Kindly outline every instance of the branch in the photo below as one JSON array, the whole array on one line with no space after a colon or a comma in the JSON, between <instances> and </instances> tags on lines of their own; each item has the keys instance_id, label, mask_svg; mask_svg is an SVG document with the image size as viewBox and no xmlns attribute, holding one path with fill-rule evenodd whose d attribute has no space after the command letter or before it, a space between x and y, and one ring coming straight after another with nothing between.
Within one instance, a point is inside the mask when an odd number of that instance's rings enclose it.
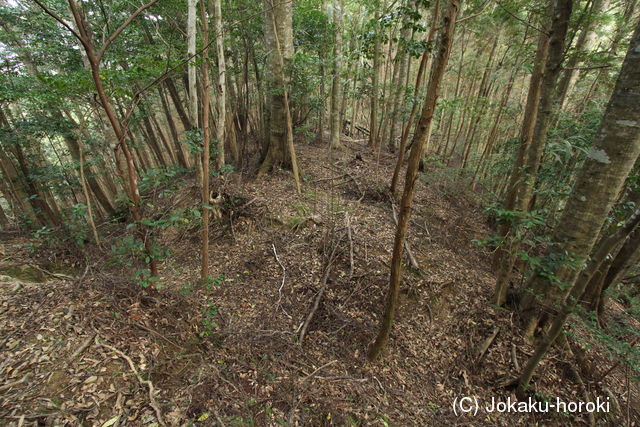
<instances>
[{"instance_id":1,"label":"branch","mask_svg":"<svg viewBox=\"0 0 640 427\"><path fill-rule=\"evenodd\" d=\"M166 426L161 411L155 398L155 389L152 382L149 380L144 380L136 368L134 363L131 358L116 348L99 341L99 338L96 331L94 342L98 345L114 352L122 358L126 360L130 368L141 385L145 385L148 389L148 394L151 408L154 410L158 423L162 426Z\"/></svg>"},{"instance_id":2,"label":"branch","mask_svg":"<svg viewBox=\"0 0 640 427\"><path fill-rule=\"evenodd\" d=\"M61 24L77 38L86 49L87 46L86 41L68 24L60 17L49 9L42 3L38 0L33 1L46 13L52 17Z\"/></svg>"},{"instance_id":3,"label":"branch","mask_svg":"<svg viewBox=\"0 0 640 427\"><path fill-rule=\"evenodd\" d=\"M548 32L538 28L538 27L532 25L527 22L514 14L506 8L498 1L497 2L498 6L504 10L509 15L522 23L526 26L544 35L549 36Z\"/></svg>"},{"instance_id":4,"label":"branch","mask_svg":"<svg viewBox=\"0 0 640 427\"><path fill-rule=\"evenodd\" d=\"M160 0L151 0L151 1L141 6L129 16L126 21L117 28L107 39L97 54L98 61L101 60L106 50L109 46L120 34L137 16L145 10L152 6Z\"/></svg>"},{"instance_id":5,"label":"branch","mask_svg":"<svg viewBox=\"0 0 640 427\"><path fill-rule=\"evenodd\" d=\"M566 70L581 70L581 71L597 69L611 68L613 66L611 65L599 65L601 66L583 67L570 67L568 68L564 67L561 69Z\"/></svg>"}]
</instances>

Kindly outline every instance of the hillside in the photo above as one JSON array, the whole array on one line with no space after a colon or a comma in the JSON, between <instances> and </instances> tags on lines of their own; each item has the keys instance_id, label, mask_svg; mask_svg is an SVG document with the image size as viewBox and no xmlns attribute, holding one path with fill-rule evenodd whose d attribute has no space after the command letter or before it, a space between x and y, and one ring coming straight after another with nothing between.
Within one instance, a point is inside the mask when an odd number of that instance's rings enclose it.
<instances>
[{"instance_id":1,"label":"hillside","mask_svg":"<svg viewBox=\"0 0 640 427\"><path fill-rule=\"evenodd\" d=\"M290 175L283 172L261 178L234 173L213 183L220 200L211 229L210 257L213 283L199 286L198 228L187 224L165 228L157 237L172 248L172 257L160 267L160 291L134 284L119 267L109 262L109 250L88 246L84 259L68 257L63 247L6 233L2 245L2 261L49 272L33 278L2 269L0 316L2 335L0 418L5 425L152 425L157 417L168 425L273 425L579 425L588 421L586 415L548 414L488 414L456 416L451 408L455 397L474 396L484 402L516 396L508 385L534 348L524 342L514 313L490 305L495 280L490 268L491 252L473 243L492 233L475 194L468 188L450 184L442 177L453 170L430 171L418 186L408 244L418 269L406 258L401 307L387 352L379 363L368 363L364 355L375 334L384 303L395 224L392 207L386 188L394 163L392 155L381 153L380 158L360 141L345 139L345 150L300 144L298 151L305 192L297 196ZM535 379L537 392L551 399L584 400L584 392L572 375L567 354L556 349L544 362ZM198 190L187 175L145 196L156 219L197 205ZM629 401L622 396L632 391L633 402L619 413L599 416L599 422L619 423L638 412L638 390L625 382L622 369L615 369L600 383L587 385L590 393L612 397L618 405ZM124 223L101 224L107 249L125 235ZM613 363L589 348L586 359L596 368L594 379ZM300 330L310 313L314 312L303 340L299 342ZM440 173L439 184L427 184L430 173ZM583 337L575 341L590 347L591 338Z\"/></svg>"}]
</instances>

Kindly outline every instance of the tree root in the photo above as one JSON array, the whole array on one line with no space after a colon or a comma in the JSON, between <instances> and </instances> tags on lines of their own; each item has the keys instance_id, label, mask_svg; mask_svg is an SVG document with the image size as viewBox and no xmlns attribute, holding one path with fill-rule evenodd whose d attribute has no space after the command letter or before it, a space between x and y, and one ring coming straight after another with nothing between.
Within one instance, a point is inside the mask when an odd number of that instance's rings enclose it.
<instances>
[{"instance_id":1,"label":"tree root","mask_svg":"<svg viewBox=\"0 0 640 427\"><path fill-rule=\"evenodd\" d=\"M143 380L131 358L115 347L100 342L97 332L94 340L97 345L105 348L116 353L119 356L125 360L141 385L146 386L148 390L149 404L154 411L159 424L163 426L167 426L163 419L161 411L155 398L155 390L152 382L148 380Z\"/></svg>"}]
</instances>

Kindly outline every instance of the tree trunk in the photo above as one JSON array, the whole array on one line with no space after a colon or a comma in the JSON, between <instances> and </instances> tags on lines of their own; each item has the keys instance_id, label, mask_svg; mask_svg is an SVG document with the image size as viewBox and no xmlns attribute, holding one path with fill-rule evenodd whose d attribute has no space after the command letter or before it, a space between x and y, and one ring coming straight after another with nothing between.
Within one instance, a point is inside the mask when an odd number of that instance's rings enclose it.
<instances>
[{"instance_id":1,"label":"tree trunk","mask_svg":"<svg viewBox=\"0 0 640 427\"><path fill-rule=\"evenodd\" d=\"M269 117L268 146L267 153L258 173L263 174L281 167L291 169L295 178L298 174L297 165L294 161L296 151L292 151L293 143L293 138L287 89L289 78L287 69L293 55L292 12L292 3L287 0L265 0L265 36L267 44L271 53L268 58L268 68L272 74L268 82L270 86L268 91Z\"/></svg>"},{"instance_id":2,"label":"tree trunk","mask_svg":"<svg viewBox=\"0 0 640 427\"><path fill-rule=\"evenodd\" d=\"M334 37L334 52L332 76L332 83L330 107L330 144L332 148L341 148L340 135L341 131L340 114L340 107L341 77L342 36L342 0L334 0L333 9Z\"/></svg>"},{"instance_id":3,"label":"tree trunk","mask_svg":"<svg viewBox=\"0 0 640 427\"><path fill-rule=\"evenodd\" d=\"M618 197L626 179L640 153L640 125L637 120L640 115L640 25L638 25L631 40L628 51L595 141L589 152L563 213L554 231L547 259L556 261L547 267L544 275L534 273L526 286L530 290L522 301L523 314L528 320L526 331L528 335L533 335L542 317L541 307L550 308L562 307L560 314L556 316L549 332L523 372L522 383L527 385L535 367L562 329L564 322L576 303L575 299L568 299L568 294L581 295L589 280L581 280L576 283L582 266L592 249L608 213Z\"/></svg>"},{"instance_id":4,"label":"tree trunk","mask_svg":"<svg viewBox=\"0 0 640 427\"><path fill-rule=\"evenodd\" d=\"M202 129L203 133L202 172L201 192L202 212L202 233L201 256L201 280L203 284L209 278L209 231L210 195L209 184L210 144L209 105L210 101L209 94L209 40L208 23L204 4L205 0L201 0L200 4L204 50L202 53L203 57L202 66L203 96L202 100L203 108L203 112ZM217 33L218 15L220 11L220 0L214 0L214 6L216 14L214 28L216 31L216 38L222 38L221 34ZM217 127L224 129L224 123L217 122Z\"/></svg>"},{"instance_id":5,"label":"tree trunk","mask_svg":"<svg viewBox=\"0 0 640 427\"><path fill-rule=\"evenodd\" d=\"M224 38L222 22L221 0L213 0L214 10L214 29L216 41L216 50L218 66L217 93L217 111L218 115L216 119L216 165L219 171L225 163L225 155L224 150L226 119L226 91L227 87L226 76L226 65L224 49Z\"/></svg>"},{"instance_id":6,"label":"tree trunk","mask_svg":"<svg viewBox=\"0 0 640 427\"><path fill-rule=\"evenodd\" d=\"M452 0L447 8L439 36L437 56L433 65L427 90L427 94L420 119L417 124L409 159L405 180L405 185L400 207L398 223L395 236L393 254L391 262L390 283L384 314L378 335L374 343L369 350L368 355L369 360L374 360L378 358L388 342L394 318L398 307L401 275L401 263L405 238L410 217L419 163L425 144L429 137L429 131L437 102L439 87L447 65L454 33L456 20L460 6L459 0Z\"/></svg>"},{"instance_id":7,"label":"tree trunk","mask_svg":"<svg viewBox=\"0 0 640 427\"><path fill-rule=\"evenodd\" d=\"M379 83L380 71L381 41L381 27L378 22L380 18L380 0L378 0L378 5L375 12L375 16L376 22L374 32L374 47L372 69L372 82L370 102L369 145L375 149L378 149L380 142L377 136L379 131L378 112Z\"/></svg>"},{"instance_id":8,"label":"tree trunk","mask_svg":"<svg viewBox=\"0 0 640 427\"><path fill-rule=\"evenodd\" d=\"M390 187L390 190L395 198L398 179L400 170L404 162L405 148L409 133L410 128L413 122L418 105L417 98L423 79L424 70L428 68L428 64L432 57L430 50L426 49L422 55L420 64L418 70L413 95L413 103L410 115L405 125L402 133L398 155ZM436 0L432 16L432 21L427 38L427 46L431 46L435 35L439 14L440 0Z\"/></svg>"}]
</instances>

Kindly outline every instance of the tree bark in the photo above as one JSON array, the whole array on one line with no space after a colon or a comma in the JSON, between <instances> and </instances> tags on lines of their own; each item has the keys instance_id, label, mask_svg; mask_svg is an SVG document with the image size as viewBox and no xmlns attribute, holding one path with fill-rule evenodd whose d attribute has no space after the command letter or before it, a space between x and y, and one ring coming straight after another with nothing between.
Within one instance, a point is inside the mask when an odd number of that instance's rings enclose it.
<instances>
[{"instance_id":1,"label":"tree bark","mask_svg":"<svg viewBox=\"0 0 640 427\"><path fill-rule=\"evenodd\" d=\"M330 106L330 146L333 148L341 148L340 135L341 131L340 114L341 72L342 40L342 0L334 0L333 9L334 37L334 52L332 76L332 82Z\"/></svg>"}]
</instances>

